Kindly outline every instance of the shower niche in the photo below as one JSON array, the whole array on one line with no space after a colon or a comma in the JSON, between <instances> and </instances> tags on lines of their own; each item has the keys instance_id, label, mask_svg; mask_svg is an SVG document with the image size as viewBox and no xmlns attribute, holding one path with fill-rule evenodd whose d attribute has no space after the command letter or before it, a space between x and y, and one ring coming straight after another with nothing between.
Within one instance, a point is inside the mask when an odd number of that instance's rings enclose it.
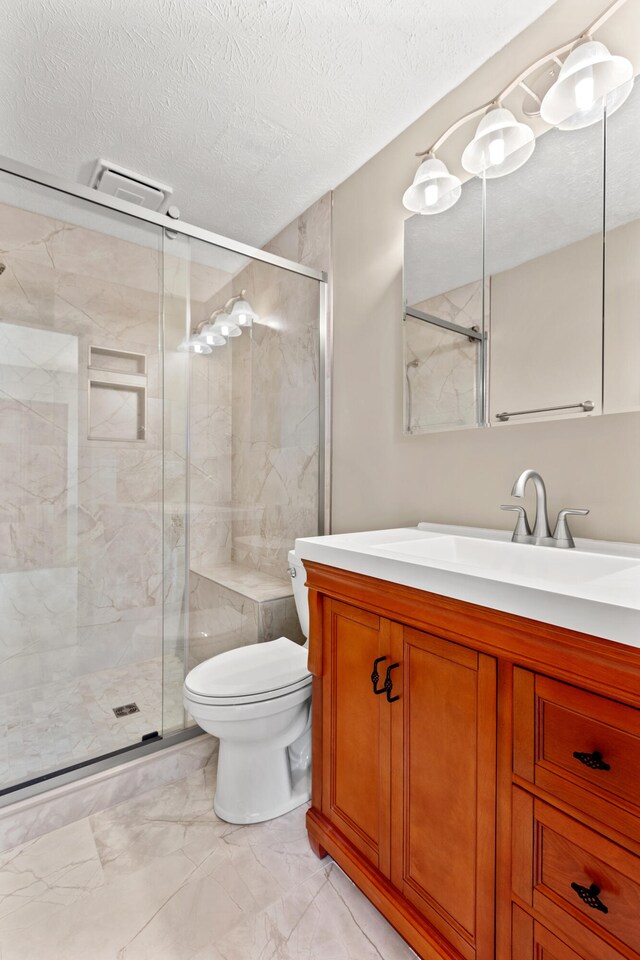
<instances>
[{"instance_id":1,"label":"shower niche","mask_svg":"<svg viewBox=\"0 0 640 960\"><path fill-rule=\"evenodd\" d=\"M88 377L88 440L126 441L146 441L147 383L147 355L90 345L89 350Z\"/></svg>"}]
</instances>

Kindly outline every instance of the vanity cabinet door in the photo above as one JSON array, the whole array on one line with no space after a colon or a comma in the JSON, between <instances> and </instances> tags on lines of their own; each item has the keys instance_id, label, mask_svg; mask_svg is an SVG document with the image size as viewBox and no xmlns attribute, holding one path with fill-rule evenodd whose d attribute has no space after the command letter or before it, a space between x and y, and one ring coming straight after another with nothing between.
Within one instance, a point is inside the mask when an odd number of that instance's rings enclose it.
<instances>
[{"instance_id":1,"label":"vanity cabinet door","mask_svg":"<svg viewBox=\"0 0 640 960\"><path fill-rule=\"evenodd\" d=\"M399 626L394 629L394 660L401 664L398 690L401 699L391 704L392 749L392 882L460 954L470 960L494 960L495 768L496 764L496 660L443 638Z\"/></svg>"},{"instance_id":2,"label":"vanity cabinet door","mask_svg":"<svg viewBox=\"0 0 640 960\"><path fill-rule=\"evenodd\" d=\"M572 949L514 904L512 925L513 935L512 956L514 960L587 960L587 956L580 956Z\"/></svg>"},{"instance_id":3,"label":"vanity cabinet door","mask_svg":"<svg viewBox=\"0 0 640 960\"><path fill-rule=\"evenodd\" d=\"M376 659L385 657L377 666L380 676L377 686L382 686L390 659L390 622L362 609L333 600L326 600L324 623L323 707L322 812L353 845L387 876L389 872L390 820L389 776L390 772L390 705L385 694L375 695L371 677Z\"/></svg>"}]
</instances>

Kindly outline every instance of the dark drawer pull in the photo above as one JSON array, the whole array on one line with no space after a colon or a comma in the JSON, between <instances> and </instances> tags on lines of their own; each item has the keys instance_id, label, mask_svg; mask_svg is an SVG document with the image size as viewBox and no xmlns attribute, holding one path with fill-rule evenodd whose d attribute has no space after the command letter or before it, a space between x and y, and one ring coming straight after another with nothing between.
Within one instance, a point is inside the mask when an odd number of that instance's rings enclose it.
<instances>
[{"instance_id":1,"label":"dark drawer pull","mask_svg":"<svg viewBox=\"0 0 640 960\"><path fill-rule=\"evenodd\" d=\"M386 655L378 658L374 661L373 668L371 675L371 680L374 694L379 695L386 692L386 686L389 675L389 671L387 671L387 676L382 687L378 689L377 686L380 676L377 669L378 664L386 660Z\"/></svg>"},{"instance_id":2,"label":"dark drawer pull","mask_svg":"<svg viewBox=\"0 0 640 960\"><path fill-rule=\"evenodd\" d=\"M591 908L604 913L608 913L608 908L599 898L600 889L596 884L592 884L587 888L572 881L571 887L585 904Z\"/></svg>"},{"instance_id":3,"label":"dark drawer pull","mask_svg":"<svg viewBox=\"0 0 640 960\"><path fill-rule=\"evenodd\" d=\"M390 675L392 670L398 667L400 663L392 663L387 669L384 683L384 687L386 691L387 701L390 703L394 702L400 699L399 695L393 696L395 697L390 696L393 688L393 682Z\"/></svg>"},{"instance_id":4,"label":"dark drawer pull","mask_svg":"<svg viewBox=\"0 0 640 960\"><path fill-rule=\"evenodd\" d=\"M592 769L603 770L611 770L610 765L604 761L602 755L598 750L591 753L577 751L573 753L573 757L586 766Z\"/></svg>"}]
</instances>

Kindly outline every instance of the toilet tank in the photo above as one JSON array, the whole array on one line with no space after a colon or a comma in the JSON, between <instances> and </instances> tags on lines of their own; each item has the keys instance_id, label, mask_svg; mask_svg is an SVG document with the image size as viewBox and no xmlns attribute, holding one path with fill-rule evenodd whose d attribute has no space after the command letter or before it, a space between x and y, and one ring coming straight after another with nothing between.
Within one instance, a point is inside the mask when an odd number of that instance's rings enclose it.
<instances>
[{"instance_id":1,"label":"toilet tank","mask_svg":"<svg viewBox=\"0 0 640 960\"><path fill-rule=\"evenodd\" d=\"M293 550L288 552L289 569L289 573L292 579L293 592L298 616L303 634L308 642L309 632L309 620L308 589L305 585L306 579L306 572L303 564Z\"/></svg>"}]
</instances>

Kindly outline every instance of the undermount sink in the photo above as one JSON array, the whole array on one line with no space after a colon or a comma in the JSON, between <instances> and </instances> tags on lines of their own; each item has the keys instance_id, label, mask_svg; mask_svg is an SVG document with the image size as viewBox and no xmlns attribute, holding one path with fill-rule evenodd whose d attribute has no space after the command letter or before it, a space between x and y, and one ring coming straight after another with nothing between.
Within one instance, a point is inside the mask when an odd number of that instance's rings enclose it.
<instances>
[{"instance_id":1,"label":"undermount sink","mask_svg":"<svg viewBox=\"0 0 640 960\"><path fill-rule=\"evenodd\" d=\"M531 581L559 586L563 584L583 584L631 569L640 569L640 559L587 552L576 549L566 550L505 542L466 536L424 534L423 538L369 546L371 552L430 566L437 565L452 569L461 567L472 568L475 574L514 582Z\"/></svg>"}]
</instances>

